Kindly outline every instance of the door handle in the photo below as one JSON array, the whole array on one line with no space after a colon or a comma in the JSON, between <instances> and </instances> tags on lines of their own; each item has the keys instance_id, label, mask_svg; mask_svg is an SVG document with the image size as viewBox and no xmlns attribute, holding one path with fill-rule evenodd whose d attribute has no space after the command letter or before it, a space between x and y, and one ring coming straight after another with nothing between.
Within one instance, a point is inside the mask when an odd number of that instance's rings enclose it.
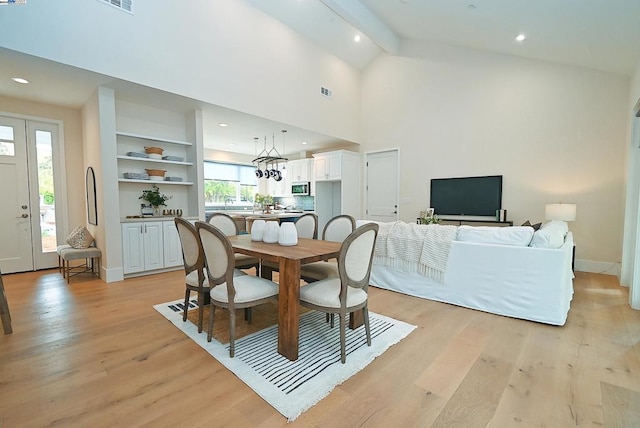
<instances>
[{"instance_id":1,"label":"door handle","mask_svg":"<svg viewBox=\"0 0 640 428\"><path fill-rule=\"evenodd\" d=\"M28 218L29 216L29 214L24 213L20 216L15 218Z\"/></svg>"}]
</instances>

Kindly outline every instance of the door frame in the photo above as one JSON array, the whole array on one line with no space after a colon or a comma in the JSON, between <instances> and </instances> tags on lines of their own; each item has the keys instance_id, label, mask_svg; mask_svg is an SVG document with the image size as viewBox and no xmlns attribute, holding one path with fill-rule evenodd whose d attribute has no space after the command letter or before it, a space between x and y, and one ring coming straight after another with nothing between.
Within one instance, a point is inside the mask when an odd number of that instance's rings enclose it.
<instances>
[{"instance_id":1,"label":"door frame","mask_svg":"<svg viewBox=\"0 0 640 428\"><path fill-rule=\"evenodd\" d=\"M64 132L64 124L62 120L52 119L4 111L0 111L0 115L8 118L24 120L26 124L27 156L28 173L30 184L37 182L37 168L31 168L33 162L37 159L35 143L32 133L34 124L39 123L57 127L57 134L52 141L52 153L54 153L53 166L55 172L54 177L54 185L56 190L57 200L62 196L61 201L56 204L56 235L58 245L68 234L68 205ZM40 231L39 199L36 191L30 192L30 209L32 237L32 256L34 270L52 268L57 266L57 256L55 252L47 256L41 255L41 248L36 249L36 240L36 231Z\"/></svg>"},{"instance_id":2,"label":"door frame","mask_svg":"<svg viewBox=\"0 0 640 428\"><path fill-rule=\"evenodd\" d=\"M380 153L396 151L397 155L397 167L398 175L397 173L396 192L397 198L396 202L397 208L396 220L400 219L401 214L400 197L400 176L401 172L400 167L400 147L393 147L389 148L367 151L364 152L363 165L362 169L364 177L363 182L363 200L362 217L363 219L367 217L366 212L368 205L368 184L367 164L369 155Z\"/></svg>"}]
</instances>

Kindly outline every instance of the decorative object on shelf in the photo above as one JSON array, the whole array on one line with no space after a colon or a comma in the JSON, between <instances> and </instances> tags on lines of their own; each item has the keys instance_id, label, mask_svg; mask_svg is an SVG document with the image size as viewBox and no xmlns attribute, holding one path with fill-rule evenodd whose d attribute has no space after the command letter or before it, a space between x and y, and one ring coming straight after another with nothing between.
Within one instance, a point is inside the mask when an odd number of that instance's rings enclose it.
<instances>
[{"instance_id":1,"label":"decorative object on shelf","mask_svg":"<svg viewBox=\"0 0 640 428\"><path fill-rule=\"evenodd\" d=\"M575 221L577 208L576 204L570 204L559 202L561 203L554 203L545 205L545 219L550 220L571 221Z\"/></svg>"},{"instance_id":2,"label":"decorative object on shelf","mask_svg":"<svg viewBox=\"0 0 640 428\"><path fill-rule=\"evenodd\" d=\"M139 199L147 201L153 208L153 215L159 215L159 206L166 206L166 201L172 198L168 196L161 194L159 188L154 184L150 190L144 190L142 194ZM144 208L143 213L144 215Z\"/></svg>"},{"instance_id":3,"label":"decorative object on shelf","mask_svg":"<svg viewBox=\"0 0 640 428\"><path fill-rule=\"evenodd\" d=\"M432 208L427 209L429 210L424 210L420 212L420 216L418 219L418 223L427 225L430 224L440 224L440 219L434 213L434 209Z\"/></svg>"},{"instance_id":4,"label":"decorative object on shelf","mask_svg":"<svg viewBox=\"0 0 640 428\"><path fill-rule=\"evenodd\" d=\"M164 176L166 172L166 170L154 169L145 169L149 176L150 180L155 181L164 181Z\"/></svg>"},{"instance_id":5,"label":"decorative object on shelf","mask_svg":"<svg viewBox=\"0 0 640 428\"><path fill-rule=\"evenodd\" d=\"M496 221L500 222L504 222L507 221L507 210L505 209L500 209L496 210Z\"/></svg>"},{"instance_id":6,"label":"decorative object on shelf","mask_svg":"<svg viewBox=\"0 0 640 428\"><path fill-rule=\"evenodd\" d=\"M283 246L293 246L297 245L298 241L297 230L293 222L283 222L280 226L278 241L279 244Z\"/></svg>"},{"instance_id":7,"label":"decorative object on shelf","mask_svg":"<svg viewBox=\"0 0 640 428\"><path fill-rule=\"evenodd\" d=\"M148 154L150 158L159 159L161 159L164 149L163 149L159 147L146 147L145 145L145 150L146 154Z\"/></svg>"},{"instance_id":8,"label":"decorative object on shelf","mask_svg":"<svg viewBox=\"0 0 640 428\"><path fill-rule=\"evenodd\" d=\"M256 219L258 220L254 220L251 226L251 240L254 241L262 241L263 239L264 230L265 226L265 221L261 219Z\"/></svg>"},{"instance_id":9,"label":"decorative object on shelf","mask_svg":"<svg viewBox=\"0 0 640 428\"><path fill-rule=\"evenodd\" d=\"M263 149L252 162L252 163L256 165L256 169L255 173L257 178L262 178L267 179L271 177L276 181L281 181L286 175L285 164L289 159L282 157L275 147L275 134L272 137L272 148L267 151L266 146L266 135L264 138L264 142ZM284 150L284 136L287 130L282 130L283 140L283 152ZM258 137L254 137L254 142L256 146L256 152L257 150L257 145ZM265 164L264 171L260 169L261 164ZM283 164L281 172L280 168L280 163Z\"/></svg>"},{"instance_id":10,"label":"decorative object on shelf","mask_svg":"<svg viewBox=\"0 0 640 428\"><path fill-rule=\"evenodd\" d=\"M265 224L263 236L263 242L268 243L278 243L279 235L279 229L280 229L278 221L266 221Z\"/></svg>"}]
</instances>

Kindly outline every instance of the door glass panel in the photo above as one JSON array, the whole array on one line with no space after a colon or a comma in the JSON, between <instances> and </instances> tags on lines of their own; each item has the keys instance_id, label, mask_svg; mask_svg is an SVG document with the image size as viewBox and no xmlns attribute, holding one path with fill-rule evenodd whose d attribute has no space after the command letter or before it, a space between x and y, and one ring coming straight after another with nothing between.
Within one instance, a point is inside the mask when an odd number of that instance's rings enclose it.
<instances>
[{"instance_id":1,"label":"door glass panel","mask_svg":"<svg viewBox=\"0 0 640 428\"><path fill-rule=\"evenodd\" d=\"M56 251L56 245L57 241L56 236L55 201L52 150L52 132L39 130L35 132L36 138L36 148L38 168L38 179L40 206L40 224L42 243L42 252L51 252Z\"/></svg>"},{"instance_id":2,"label":"door glass panel","mask_svg":"<svg viewBox=\"0 0 640 428\"><path fill-rule=\"evenodd\" d=\"M7 126L0 126L0 139L5 140L9 140L13 141L14 139L14 132L13 127Z\"/></svg>"},{"instance_id":3,"label":"door glass panel","mask_svg":"<svg viewBox=\"0 0 640 428\"><path fill-rule=\"evenodd\" d=\"M1 141L0 142L0 156L15 156L15 146L13 142Z\"/></svg>"}]
</instances>

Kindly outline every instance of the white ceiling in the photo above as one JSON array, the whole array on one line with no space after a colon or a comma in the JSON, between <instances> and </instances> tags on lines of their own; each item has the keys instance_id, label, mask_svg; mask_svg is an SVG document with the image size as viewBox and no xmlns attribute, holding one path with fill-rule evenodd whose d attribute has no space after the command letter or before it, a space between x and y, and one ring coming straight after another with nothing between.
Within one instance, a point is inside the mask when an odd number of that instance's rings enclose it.
<instances>
[{"instance_id":1,"label":"white ceiling","mask_svg":"<svg viewBox=\"0 0 640 428\"><path fill-rule=\"evenodd\" d=\"M640 0L340 0L245 0L252 5L282 22L328 51L359 69L364 69L379 53L401 54L405 41L446 44L579 66L630 76L640 61ZM291 154L296 157L301 150L314 151L344 145L346 142L283 124L162 92L97 74L0 48L0 95L78 108L83 105L98 85L112 86L121 98L136 102L151 102L158 106L165 105L186 110L202 107L208 123L228 122L229 127L207 126L205 137L206 147L256 155L255 137L259 138L258 150L262 149L265 135L269 147L275 134L276 149L284 156ZM28 76L32 83L28 85L19 85L8 79L14 76ZM514 41L517 33L524 33L528 38L522 43ZM281 129L287 129L283 150ZM360 43L353 40L354 34L361 34ZM302 140L310 143L303 147Z\"/></svg>"}]
</instances>

